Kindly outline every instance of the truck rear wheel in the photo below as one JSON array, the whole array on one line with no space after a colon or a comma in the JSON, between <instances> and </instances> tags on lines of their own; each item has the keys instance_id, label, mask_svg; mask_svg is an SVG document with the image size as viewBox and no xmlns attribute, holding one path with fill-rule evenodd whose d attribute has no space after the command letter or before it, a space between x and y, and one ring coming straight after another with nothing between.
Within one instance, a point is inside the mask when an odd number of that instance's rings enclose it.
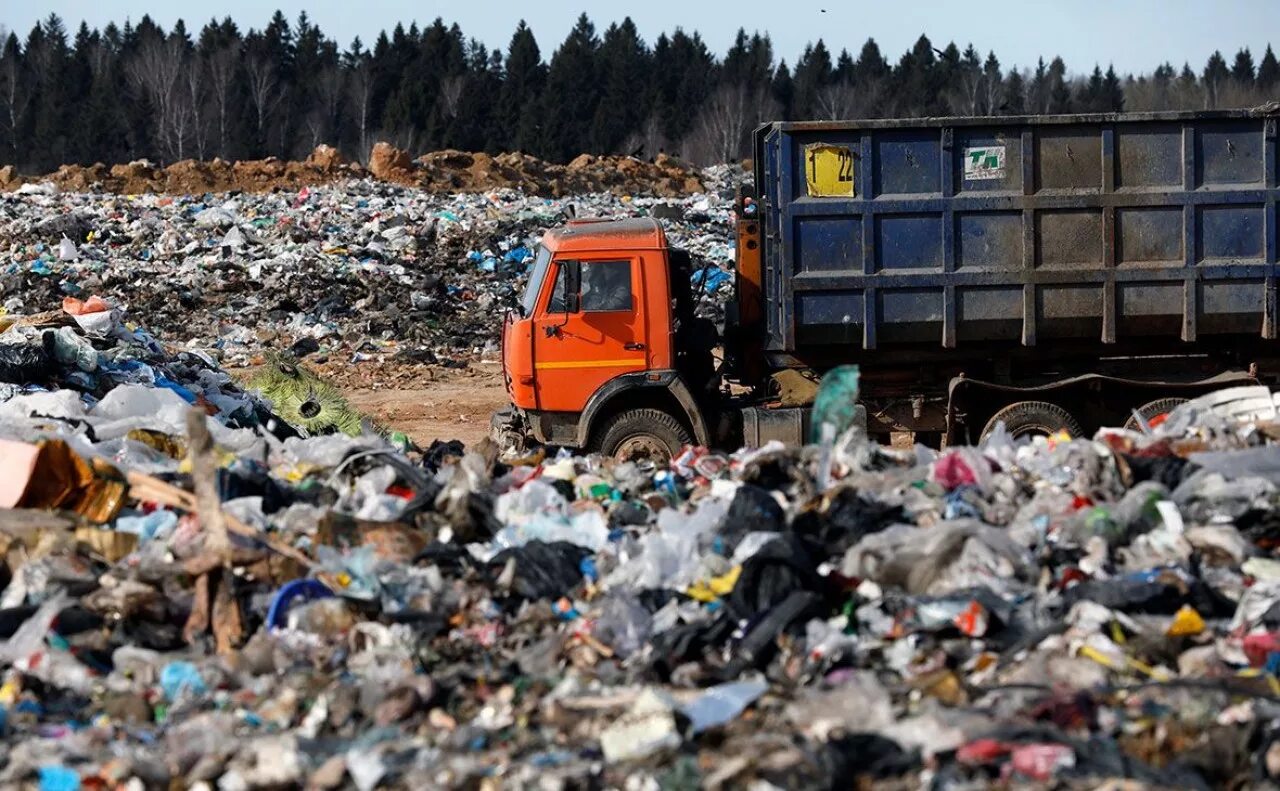
<instances>
[{"instance_id":1,"label":"truck rear wheel","mask_svg":"<svg viewBox=\"0 0 1280 791\"><path fill-rule=\"evenodd\" d=\"M1006 429L1013 437L1034 436L1048 436L1064 430L1074 438L1083 435L1083 428L1076 418L1063 408L1053 403L1037 401L1024 401L1011 404L998 411L987 423L982 432L983 439L989 436L1000 422L1004 423Z\"/></svg>"},{"instance_id":2,"label":"truck rear wheel","mask_svg":"<svg viewBox=\"0 0 1280 791\"><path fill-rule=\"evenodd\" d=\"M692 442L688 432L676 418L661 410L644 408L624 411L612 417L600 428L594 450L620 461L646 458L657 462L669 460L679 453L682 447Z\"/></svg>"},{"instance_id":3,"label":"truck rear wheel","mask_svg":"<svg viewBox=\"0 0 1280 791\"><path fill-rule=\"evenodd\" d=\"M1152 400L1136 410L1147 423L1153 427L1163 421L1164 417L1176 407L1186 402L1189 399L1174 397ZM1131 415L1124 424L1124 429L1136 432L1141 430L1135 417Z\"/></svg>"}]
</instances>

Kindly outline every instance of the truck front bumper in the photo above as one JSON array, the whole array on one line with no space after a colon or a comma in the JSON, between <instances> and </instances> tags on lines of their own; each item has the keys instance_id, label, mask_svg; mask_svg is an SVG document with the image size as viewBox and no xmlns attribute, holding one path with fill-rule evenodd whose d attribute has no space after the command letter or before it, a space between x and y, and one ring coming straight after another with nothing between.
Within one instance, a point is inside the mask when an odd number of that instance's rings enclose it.
<instances>
[{"instance_id":1,"label":"truck front bumper","mask_svg":"<svg viewBox=\"0 0 1280 791\"><path fill-rule=\"evenodd\" d=\"M528 449L528 424L522 412L513 406L509 405L492 415L490 425L490 436L503 452L510 451L521 453Z\"/></svg>"}]
</instances>

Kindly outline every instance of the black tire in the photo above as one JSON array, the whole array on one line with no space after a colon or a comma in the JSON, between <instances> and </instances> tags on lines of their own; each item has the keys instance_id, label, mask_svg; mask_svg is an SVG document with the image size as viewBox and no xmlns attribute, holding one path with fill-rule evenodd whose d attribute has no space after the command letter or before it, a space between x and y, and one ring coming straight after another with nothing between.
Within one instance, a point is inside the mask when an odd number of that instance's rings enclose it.
<instances>
[{"instance_id":1,"label":"black tire","mask_svg":"<svg viewBox=\"0 0 1280 791\"><path fill-rule=\"evenodd\" d=\"M644 408L624 411L607 420L597 432L598 441L592 443L592 449L620 461L638 458L648 458L656 462L666 461L676 456L684 446L693 442L689 433L675 417L661 410Z\"/></svg>"},{"instance_id":2,"label":"black tire","mask_svg":"<svg viewBox=\"0 0 1280 791\"><path fill-rule=\"evenodd\" d=\"M1008 432L1014 437L1042 435L1047 436L1064 430L1073 437L1083 436L1083 428L1077 419L1066 410L1054 403L1035 401L1024 401L1011 404L998 411L987 423L982 432L982 439L986 439L995 429L998 423L1003 422Z\"/></svg>"},{"instance_id":3,"label":"black tire","mask_svg":"<svg viewBox=\"0 0 1280 791\"><path fill-rule=\"evenodd\" d=\"M1145 421L1149 421L1158 416L1166 414L1178 406L1189 401L1185 398L1169 397L1151 401L1138 408L1137 411ZM1131 414L1124 424L1124 429L1131 431L1141 431L1136 418Z\"/></svg>"}]
</instances>

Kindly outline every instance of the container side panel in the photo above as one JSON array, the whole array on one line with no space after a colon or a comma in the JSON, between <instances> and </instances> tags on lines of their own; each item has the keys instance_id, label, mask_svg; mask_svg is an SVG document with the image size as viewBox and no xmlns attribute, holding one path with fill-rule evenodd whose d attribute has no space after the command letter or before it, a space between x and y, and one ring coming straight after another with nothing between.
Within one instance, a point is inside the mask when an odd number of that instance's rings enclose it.
<instances>
[{"instance_id":1,"label":"container side panel","mask_svg":"<svg viewBox=\"0 0 1280 791\"><path fill-rule=\"evenodd\" d=\"M1181 325L1183 286L1182 282L1136 281L1119 284L1117 288L1118 330L1120 334L1129 336L1178 335Z\"/></svg>"},{"instance_id":2,"label":"container side panel","mask_svg":"<svg viewBox=\"0 0 1280 791\"><path fill-rule=\"evenodd\" d=\"M1037 214L1036 238L1038 246L1036 259L1038 267L1051 268L1087 268L1081 265L1091 264L1100 265L1103 260L1103 218L1101 210L1087 209L1071 209L1067 210L1045 210Z\"/></svg>"},{"instance_id":3,"label":"container side panel","mask_svg":"<svg viewBox=\"0 0 1280 791\"><path fill-rule=\"evenodd\" d=\"M859 291L804 292L797 295L798 320L803 324L822 325L845 325L860 326L863 321L864 312L863 293Z\"/></svg>"},{"instance_id":4,"label":"container side panel","mask_svg":"<svg viewBox=\"0 0 1280 791\"><path fill-rule=\"evenodd\" d=\"M1197 260L1201 262L1250 259L1262 260L1265 249L1263 206L1259 205L1234 205L1230 206L1200 206L1197 216Z\"/></svg>"},{"instance_id":5,"label":"container side panel","mask_svg":"<svg viewBox=\"0 0 1280 791\"><path fill-rule=\"evenodd\" d=\"M1100 191L1103 181L1102 147L1100 130L1096 127L1047 127L1037 131L1035 148L1036 164L1036 191Z\"/></svg>"},{"instance_id":6,"label":"container side panel","mask_svg":"<svg viewBox=\"0 0 1280 791\"><path fill-rule=\"evenodd\" d=\"M1264 181L1262 124L1255 121L1215 124L1197 130L1196 141L1197 185L1201 187L1261 185Z\"/></svg>"},{"instance_id":7,"label":"container side panel","mask_svg":"<svg viewBox=\"0 0 1280 791\"><path fill-rule=\"evenodd\" d=\"M842 215L838 216L803 216L795 219L795 258L796 272L839 271L860 272L862 268L861 220L859 215Z\"/></svg>"},{"instance_id":8,"label":"container side panel","mask_svg":"<svg viewBox=\"0 0 1280 791\"><path fill-rule=\"evenodd\" d=\"M939 131L935 129L919 130L895 130L879 132L874 141L874 188L876 196L885 195L939 194L941 190L940 160L942 151Z\"/></svg>"},{"instance_id":9,"label":"container side panel","mask_svg":"<svg viewBox=\"0 0 1280 791\"><path fill-rule=\"evenodd\" d=\"M1182 132L1179 124L1118 124L1116 131L1116 186L1118 190L1137 190L1163 187L1168 188L1179 188L1182 183Z\"/></svg>"},{"instance_id":10,"label":"container side panel","mask_svg":"<svg viewBox=\"0 0 1280 791\"><path fill-rule=\"evenodd\" d=\"M941 325L943 318L943 297L941 288L934 289L922 288L886 289L879 292L879 313L882 323L879 333L879 342L926 342L938 340L941 336Z\"/></svg>"},{"instance_id":11,"label":"container side panel","mask_svg":"<svg viewBox=\"0 0 1280 791\"><path fill-rule=\"evenodd\" d=\"M1087 337L1096 335L1102 311L1103 286L1045 285L1037 288L1037 313L1039 317L1038 332L1046 337Z\"/></svg>"},{"instance_id":12,"label":"container side panel","mask_svg":"<svg viewBox=\"0 0 1280 791\"><path fill-rule=\"evenodd\" d=\"M957 268L963 270L988 270L1001 271L1016 270L1022 268L1023 244L1022 213L1017 211L1000 211L987 213L971 212L960 212L956 213Z\"/></svg>"},{"instance_id":13,"label":"container side panel","mask_svg":"<svg viewBox=\"0 0 1280 791\"><path fill-rule=\"evenodd\" d=\"M1178 282L1139 281L1120 284L1117 295L1121 305L1121 312L1127 316L1143 317L1167 315L1177 318L1181 312L1182 283Z\"/></svg>"},{"instance_id":14,"label":"container side panel","mask_svg":"<svg viewBox=\"0 0 1280 791\"><path fill-rule=\"evenodd\" d=\"M1116 209L1117 239L1116 261L1119 266L1180 266L1183 260L1183 244L1182 211L1177 207L1160 207L1144 208L1134 207Z\"/></svg>"},{"instance_id":15,"label":"container side panel","mask_svg":"<svg viewBox=\"0 0 1280 791\"><path fill-rule=\"evenodd\" d=\"M958 338L962 341L979 341L985 339L1015 341L1020 337L1022 324L1023 291L1020 286L1002 287L966 287L958 290Z\"/></svg>"},{"instance_id":16,"label":"container side panel","mask_svg":"<svg viewBox=\"0 0 1280 791\"><path fill-rule=\"evenodd\" d=\"M919 269L940 270L942 263L942 220L940 216L927 214L877 216L875 236L876 271L899 269Z\"/></svg>"},{"instance_id":17,"label":"container side panel","mask_svg":"<svg viewBox=\"0 0 1280 791\"><path fill-rule=\"evenodd\" d=\"M1256 332L1258 328L1258 317L1262 311L1265 292L1263 279L1204 283L1199 291L1200 305L1199 331L1210 333L1237 333Z\"/></svg>"}]
</instances>

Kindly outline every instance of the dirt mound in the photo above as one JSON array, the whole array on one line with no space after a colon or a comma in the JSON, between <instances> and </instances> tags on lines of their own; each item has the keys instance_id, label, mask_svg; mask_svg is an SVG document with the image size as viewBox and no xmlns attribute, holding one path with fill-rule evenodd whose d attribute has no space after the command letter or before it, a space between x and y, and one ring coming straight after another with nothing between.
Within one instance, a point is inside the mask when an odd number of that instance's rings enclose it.
<instances>
[{"instance_id":1,"label":"dirt mound","mask_svg":"<svg viewBox=\"0 0 1280 791\"><path fill-rule=\"evenodd\" d=\"M412 163L408 154L385 142L379 142L373 148L370 155L369 166L370 172L379 179L400 181L408 177L412 167Z\"/></svg>"},{"instance_id":2,"label":"dirt mound","mask_svg":"<svg viewBox=\"0 0 1280 791\"><path fill-rule=\"evenodd\" d=\"M663 197L672 197L702 191L703 186L694 170L672 158L663 156L651 163L631 157L582 155L567 165L552 164L525 154L511 153L496 155L446 150L425 155L416 161L415 182L426 188L439 191L480 191L503 187L518 188L530 193L545 194L557 197L588 192L611 192L617 194L651 194Z\"/></svg>"},{"instance_id":3,"label":"dirt mound","mask_svg":"<svg viewBox=\"0 0 1280 791\"><path fill-rule=\"evenodd\" d=\"M183 160L162 168L144 159L124 164L65 165L43 177L19 177L10 166L0 169L0 190L12 190L27 182L50 181L63 190L79 192L97 189L122 195L154 192L185 194L236 190L254 192L287 190L365 176L437 192L480 192L504 188L520 189L528 193L556 197L587 192L676 197L704 190L696 169L664 154L651 163L633 157L582 155L566 165L555 164L518 152L495 155L448 150L429 153L414 160L404 151L382 141L372 148L368 168L346 161L335 148L321 144L303 161L285 161L275 158L230 162L216 158L209 161Z\"/></svg>"},{"instance_id":4,"label":"dirt mound","mask_svg":"<svg viewBox=\"0 0 1280 791\"><path fill-rule=\"evenodd\" d=\"M306 161L307 165L329 171L346 164L346 160L336 148L326 144L321 144L315 148Z\"/></svg>"}]
</instances>

